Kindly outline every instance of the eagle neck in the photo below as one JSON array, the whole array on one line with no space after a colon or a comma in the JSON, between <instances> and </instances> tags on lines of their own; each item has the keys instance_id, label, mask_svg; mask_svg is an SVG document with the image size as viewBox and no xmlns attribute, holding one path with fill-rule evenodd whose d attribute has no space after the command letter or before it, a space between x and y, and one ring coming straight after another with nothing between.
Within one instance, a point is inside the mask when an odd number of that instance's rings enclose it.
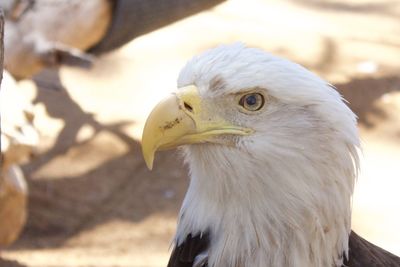
<instances>
[{"instance_id":1,"label":"eagle neck","mask_svg":"<svg viewBox=\"0 0 400 267\"><path fill-rule=\"evenodd\" d=\"M338 168L334 171L322 168L323 164L317 167L300 160L290 163L291 169L278 157L269 156L269 160L256 160L254 156L244 157L233 149L203 145L193 147L185 151L190 170L191 181L181 211L176 240L178 244L190 233L210 232L211 240L209 251L209 266L246 267L277 266L340 266L342 262L341 255L348 250L348 237L350 230L351 199L352 186L345 183L341 184L339 179L353 169L351 156L347 159L351 163L343 168ZM308 186L298 181L316 180L323 174L330 177L324 177L325 183L312 183L315 187ZM298 183L291 183L295 178ZM265 169L264 173L256 172Z\"/></svg>"}]
</instances>

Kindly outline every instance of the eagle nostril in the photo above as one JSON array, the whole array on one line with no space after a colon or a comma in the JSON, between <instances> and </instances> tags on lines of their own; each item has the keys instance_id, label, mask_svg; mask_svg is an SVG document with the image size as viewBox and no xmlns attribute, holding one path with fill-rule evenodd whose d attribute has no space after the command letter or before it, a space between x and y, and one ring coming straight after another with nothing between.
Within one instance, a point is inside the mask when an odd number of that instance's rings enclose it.
<instances>
[{"instance_id":1,"label":"eagle nostril","mask_svg":"<svg viewBox=\"0 0 400 267\"><path fill-rule=\"evenodd\" d=\"M193 107L189 104L186 102L184 102L184 105L185 109L192 113L193 111Z\"/></svg>"}]
</instances>

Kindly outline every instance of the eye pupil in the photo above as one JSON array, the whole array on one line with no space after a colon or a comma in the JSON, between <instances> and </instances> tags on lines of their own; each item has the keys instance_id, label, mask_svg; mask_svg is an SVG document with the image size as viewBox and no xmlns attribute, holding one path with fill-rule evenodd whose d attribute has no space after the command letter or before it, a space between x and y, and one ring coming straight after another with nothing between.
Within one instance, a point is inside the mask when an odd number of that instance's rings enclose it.
<instances>
[{"instance_id":1,"label":"eye pupil","mask_svg":"<svg viewBox=\"0 0 400 267\"><path fill-rule=\"evenodd\" d=\"M262 94L258 93L250 93L250 94L243 95L239 101L239 105L243 108L248 111L256 111L260 110L263 106L265 102L264 96Z\"/></svg>"},{"instance_id":2,"label":"eye pupil","mask_svg":"<svg viewBox=\"0 0 400 267\"><path fill-rule=\"evenodd\" d=\"M253 94L246 97L246 103L248 106L252 106L256 104L257 102L257 97Z\"/></svg>"}]
</instances>

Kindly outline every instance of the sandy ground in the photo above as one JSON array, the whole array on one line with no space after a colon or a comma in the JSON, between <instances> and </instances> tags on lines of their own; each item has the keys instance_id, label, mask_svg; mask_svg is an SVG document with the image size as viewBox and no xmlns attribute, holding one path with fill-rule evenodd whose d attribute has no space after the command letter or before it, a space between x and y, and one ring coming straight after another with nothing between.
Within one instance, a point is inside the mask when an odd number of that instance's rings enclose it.
<instances>
[{"instance_id":1,"label":"sandy ground","mask_svg":"<svg viewBox=\"0 0 400 267\"><path fill-rule=\"evenodd\" d=\"M359 115L364 151L361 174L355 194L353 228L361 235L400 256L400 216L400 196L397 191L400 186L400 22L400 4L392 1L380 1L370 2L358 0L346 1L254 1L230 1L212 9L136 39L120 49L99 58L91 70L63 68L58 72L45 72L35 78L36 84L28 80L20 82L23 92L35 102L36 124L41 134L41 144L36 158L24 167L30 186L29 220L20 240L1 254L0 266L35 267L62 267L117 266L147 267L165 266L169 255L169 244L175 230L176 217L188 183L186 170L177 152L164 152L157 155L154 171L150 172L145 167L140 150L140 136L144 121L152 106L176 87L176 79L180 69L192 55L221 43L240 41L259 47L301 63L336 85L339 91L349 100L351 108Z\"/></svg>"}]
</instances>

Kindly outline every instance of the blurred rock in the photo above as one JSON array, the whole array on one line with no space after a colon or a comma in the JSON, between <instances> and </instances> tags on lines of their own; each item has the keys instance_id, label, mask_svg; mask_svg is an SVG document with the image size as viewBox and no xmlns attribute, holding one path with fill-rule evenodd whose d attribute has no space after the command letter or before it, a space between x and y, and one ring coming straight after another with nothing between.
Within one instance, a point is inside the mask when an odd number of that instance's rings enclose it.
<instances>
[{"instance_id":1,"label":"blurred rock","mask_svg":"<svg viewBox=\"0 0 400 267\"><path fill-rule=\"evenodd\" d=\"M82 65L87 66L92 58L83 52L100 41L104 35L109 25L111 18L111 1L107 0L93 0L89 1L71 0L16 0L12 1L8 0L5 2L0 3L0 7L5 4L6 9L5 58L5 68L17 79L30 77L41 70L43 67L56 66L60 64L77 65Z\"/></svg>"},{"instance_id":2,"label":"blurred rock","mask_svg":"<svg viewBox=\"0 0 400 267\"><path fill-rule=\"evenodd\" d=\"M31 77L45 67L63 65L81 66L86 67L90 66L93 59L86 51L96 54L104 53L120 47L138 36L155 30L178 20L212 7L225 0L134 0L93 0L89 1L71 0L1 0L0 7L6 11L6 24L7 30L5 38L5 48L6 52L5 67L18 79Z\"/></svg>"}]
</instances>

